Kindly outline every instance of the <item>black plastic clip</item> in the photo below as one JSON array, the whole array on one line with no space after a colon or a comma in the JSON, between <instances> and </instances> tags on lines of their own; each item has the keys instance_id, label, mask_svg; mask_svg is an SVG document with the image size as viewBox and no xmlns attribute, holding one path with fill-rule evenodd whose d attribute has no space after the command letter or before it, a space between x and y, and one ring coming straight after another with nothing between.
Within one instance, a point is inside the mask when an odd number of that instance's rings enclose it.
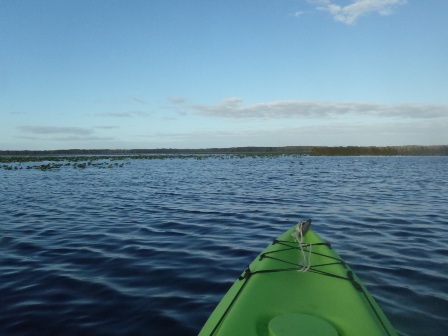
<instances>
[{"instance_id":1,"label":"black plastic clip","mask_svg":"<svg viewBox=\"0 0 448 336\"><path fill-rule=\"evenodd\" d=\"M244 272L239 278L239 280L248 279L251 277L252 273L249 267L249 265Z\"/></svg>"}]
</instances>

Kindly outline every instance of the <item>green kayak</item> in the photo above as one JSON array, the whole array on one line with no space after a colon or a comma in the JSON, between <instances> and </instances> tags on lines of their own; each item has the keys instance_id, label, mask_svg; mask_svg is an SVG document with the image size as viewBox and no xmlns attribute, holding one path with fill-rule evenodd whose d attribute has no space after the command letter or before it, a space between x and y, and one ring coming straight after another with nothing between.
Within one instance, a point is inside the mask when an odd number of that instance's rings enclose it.
<instances>
[{"instance_id":1,"label":"green kayak","mask_svg":"<svg viewBox=\"0 0 448 336\"><path fill-rule=\"evenodd\" d=\"M332 250L330 245L309 228L312 221L308 220L293 227L278 238L253 261L233 285L212 313L199 335L221 335L236 336L240 335L279 336L305 335L326 336L343 336L398 335L376 302L359 279L337 253Z\"/></svg>"}]
</instances>

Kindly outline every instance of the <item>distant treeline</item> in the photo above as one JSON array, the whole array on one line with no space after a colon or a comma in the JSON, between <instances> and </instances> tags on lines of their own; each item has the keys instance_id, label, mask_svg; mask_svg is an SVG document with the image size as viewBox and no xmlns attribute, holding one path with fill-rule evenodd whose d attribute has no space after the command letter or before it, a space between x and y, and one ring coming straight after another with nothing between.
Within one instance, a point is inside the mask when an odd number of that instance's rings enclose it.
<instances>
[{"instance_id":1,"label":"distant treeline","mask_svg":"<svg viewBox=\"0 0 448 336\"><path fill-rule=\"evenodd\" d=\"M441 145L439 146L397 146L377 147L373 146L367 147L358 146L336 147L310 146L261 147L241 147L219 148L189 149L174 149L170 148L152 149L78 149L56 150L6 150L0 151L0 155L4 156L19 155L23 156L40 155L113 155L146 154L249 154L254 153L279 154L309 155L322 156L357 156L361 155L376 156L448 156L448 145Z\"/></svg>"},{"instance_id":2,"label":"distant treeline","mask_svg":"<svg viewBox=\"0 0 448 336\"><path fill-rule=\"evenodd\" d=\"M312 151L312 155L329 156L355 156L359 155L376 156L448 156L448 145L441 145L439 146L397 146L377 147L373 146L369 147L358 147L354 146L340 147L313 147Z\"/></svg>"}]
</instances>

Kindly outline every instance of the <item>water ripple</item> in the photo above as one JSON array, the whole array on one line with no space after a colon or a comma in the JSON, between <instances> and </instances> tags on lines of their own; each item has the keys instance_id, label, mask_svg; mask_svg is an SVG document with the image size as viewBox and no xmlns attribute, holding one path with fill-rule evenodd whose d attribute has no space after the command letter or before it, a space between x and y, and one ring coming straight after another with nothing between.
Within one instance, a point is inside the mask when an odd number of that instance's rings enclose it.
<instances>
[{"instance_id":1,"label":"water ripple","mask_svg":"<svg viewBox=\"0 0 448 336\"><path fill-rule=\"evenodd\" d=\"M274 238L300 219L312 218L317 232L329 241L364 281L402 335L444 335L448 327L445 314L448 310L448 208L448 158L364 157L326 158L322 157L234 158L210 157L205 160L185 159L128 161L124 169L73 168L65 167L52 171L24 170L0 171L0 298L0 334L5 335L144 335L196 335L218 301L249 262Z\"/></svg>"}]
</instances>

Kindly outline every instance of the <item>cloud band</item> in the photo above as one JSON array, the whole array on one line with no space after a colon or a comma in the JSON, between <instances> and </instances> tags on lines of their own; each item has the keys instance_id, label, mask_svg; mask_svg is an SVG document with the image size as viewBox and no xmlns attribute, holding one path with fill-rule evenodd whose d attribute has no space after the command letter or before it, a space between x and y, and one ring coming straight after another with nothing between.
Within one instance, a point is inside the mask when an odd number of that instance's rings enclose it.
<instances>
[{"instance_id":1,"label":"cloud band","mask_svg":"<svg viewBox=\"0 0 448 336\"><path fill-rule=\"evenodd\" d=\"M332 118L345 115L360 116L368 116L380 118L391 117L428 119L437 118L444 118L448 117L448 105L434 104L380 104L356 102L325 102L303 101L277 101L248 105L244 105L242 100L238 98L228 98L215 105L196 104L188 106L198 113L204 115L218 117L233 118L237 119L242 118L276 119L295 118Z\"/></svg>"}]
</instances>

